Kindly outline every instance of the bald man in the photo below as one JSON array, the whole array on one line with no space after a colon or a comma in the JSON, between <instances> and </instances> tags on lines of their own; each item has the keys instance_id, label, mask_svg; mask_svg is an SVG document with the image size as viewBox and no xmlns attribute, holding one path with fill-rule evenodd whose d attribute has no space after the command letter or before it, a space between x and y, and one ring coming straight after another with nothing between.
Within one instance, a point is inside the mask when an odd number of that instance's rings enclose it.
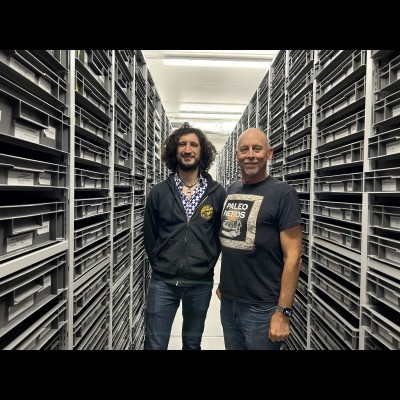
<instances>
[{"instance_id":1,"label":"bald man","mask_svg":"<svg viewBox=\"0 0 400 400\"><path fill-rule=\"evenodd\" d=\"M241 170L241 179L231 184L227 189L227 195L222 213L220 236L222 250L220 283L216 293L221 301L220 315L223 328L225 346L226 350L280 350L284 341L290 334L290 319L293 313L292 307L297 285L301 265L302 245L302 226L301 209L298 195L295 189L287 183L268 175L267 162L272 159L273 150L269 145L267 134L257 128L249 128L239 136L236 157Z\"/></svg>"}]
</instances>

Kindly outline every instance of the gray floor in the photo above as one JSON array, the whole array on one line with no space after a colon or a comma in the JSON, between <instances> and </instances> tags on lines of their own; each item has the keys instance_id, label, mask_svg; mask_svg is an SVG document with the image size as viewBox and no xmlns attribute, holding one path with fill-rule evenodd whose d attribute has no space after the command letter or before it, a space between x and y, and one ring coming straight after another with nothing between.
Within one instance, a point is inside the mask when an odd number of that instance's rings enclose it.
<instances>
[{"instance_id":1,"label":"gray floor","mask_svg":"<svg viewBox=\"0 0 400 400\"><path fill-rule=\"evenodd\" d=\"M205 323L205 328L202 341L202 350L224 350L224 344L219 312L220 308L220 302L215 292L218 285L220 273L220 260L218 261L215 268L214 287L209 309L207 315ZM182 321L181 308L179 308L176 315L172 329L168 350L181 350L182 346L181 335Z\"/></svg>"}]
</instances>

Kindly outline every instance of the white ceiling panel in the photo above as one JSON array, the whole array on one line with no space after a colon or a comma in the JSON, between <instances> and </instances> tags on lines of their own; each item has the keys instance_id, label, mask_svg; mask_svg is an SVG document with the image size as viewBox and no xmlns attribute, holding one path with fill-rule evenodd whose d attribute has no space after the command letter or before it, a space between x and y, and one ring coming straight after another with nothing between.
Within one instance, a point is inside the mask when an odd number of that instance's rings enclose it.
<instances>
[{"instance_id":1,"label":"white ceiling panel","mask_svg":"<svg viewBox=\"0 0 400 400\"><path fill-rule=\"evenodd\" d=\"M177 66L164 65L163 59L173 57L195 59L225 60L238 61L242 60L263 61L272 61L279 50L141 50L144 56L159 96L170 121L174 127L186 121L197 127L215 135L229 135L237 123L245 108L249 103L266 73L267 68L245 68ZM202 116L188 118L178 115L183 111L191 111L198 113L203 111ZM217 115L208 115L207 113L217 114L222 112L224 117Z\"/></svg>"}]
</instances>

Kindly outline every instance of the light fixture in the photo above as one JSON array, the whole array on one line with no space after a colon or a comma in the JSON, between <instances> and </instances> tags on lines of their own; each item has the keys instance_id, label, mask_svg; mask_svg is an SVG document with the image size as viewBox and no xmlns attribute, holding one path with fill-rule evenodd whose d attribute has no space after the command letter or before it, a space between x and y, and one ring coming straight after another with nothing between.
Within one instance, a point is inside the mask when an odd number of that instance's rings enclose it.
<instances>
[{"instance_id":1,"label":"light fixture","mask_svg":"<svg viewBox=\"0 0 400 400\"><path fill-rule=\"evenodd\" d=\"M222 59L214 58L216 59L194 58L176 58L168 57L163 59L164 65L177 66L209 67L244 68L260 68L267 69L270 65L270 61L263 61L251 59L240 59L230 60Z\"/></svg>"},{"instance_id":2,"label":"light fixture","mask_svg":"<svg viewBox=\"0 0 400 400\"><path fill-rule=\"evenodd\" d=\"M210 113L206 112L202 113L198 112L179 112L179 118L208 119L220 119L235 120L239 120L241 115L240 113Z\"/></svg>"},{"instance_id":3,"label":"light fixture","mask_svg":"<svg viewBox=\"0 0 400 400\"><path fill-rule=\"evenodd\" d=\"M189 102L185 103L179 103L179 111L182 112L208 113L232 113L236 114L240 113L241 114L244 110L248 104L236 104L214 103L192 103Z\"/></svg>"},{"instance_id":4,"label":"light fixture","mask_svg":"<svg viewBox=\"0 0 400 400\"><path fill-rule=\"evenodd\" d=\"M199 120L192 120L194 121L189 120L190 124L208 134L217 134L230 135L237 124L237 121L225 120L215 120L211 121ZM175 129L179 128L183 123L188 121L185 119L177 119L171 122L174 130Z\"/></svg>"}]
</instances>

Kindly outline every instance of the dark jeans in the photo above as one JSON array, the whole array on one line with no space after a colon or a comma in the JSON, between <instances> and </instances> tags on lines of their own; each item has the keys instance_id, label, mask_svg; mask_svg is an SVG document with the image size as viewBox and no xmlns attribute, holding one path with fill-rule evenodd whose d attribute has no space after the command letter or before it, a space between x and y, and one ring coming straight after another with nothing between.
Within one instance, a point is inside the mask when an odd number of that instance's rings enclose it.
<instances>
[{"instance_id":1,"label":"dark jeans","mask_svg":"<svg viewBox=\"0 0 400 400\"><path fill-rule=\"evenodd\" d=\"M279 350L284 342L271 342L268 338L269 325L272 316L276 308L276 304L250 304L234 302L222 298L220 312L226 350Z\"/></svg>"},{"instance_id":2,"label":"dark jeans","mask_svg":"<svg viewBox=\"0 0 400 400\"><path fill-rule=\"evenodd\" d=\"M168 284L152 277L150 281L149 286L146 310L146 325L145 350L167 350L173 322L181 300L182 302L182 313L183 317L182 334L183 350L201 350L201 343L207 311L209 307L212 291L213 283L207 283L201 284L191 287L179 287Z\"/></svg>"}]
</instances>

